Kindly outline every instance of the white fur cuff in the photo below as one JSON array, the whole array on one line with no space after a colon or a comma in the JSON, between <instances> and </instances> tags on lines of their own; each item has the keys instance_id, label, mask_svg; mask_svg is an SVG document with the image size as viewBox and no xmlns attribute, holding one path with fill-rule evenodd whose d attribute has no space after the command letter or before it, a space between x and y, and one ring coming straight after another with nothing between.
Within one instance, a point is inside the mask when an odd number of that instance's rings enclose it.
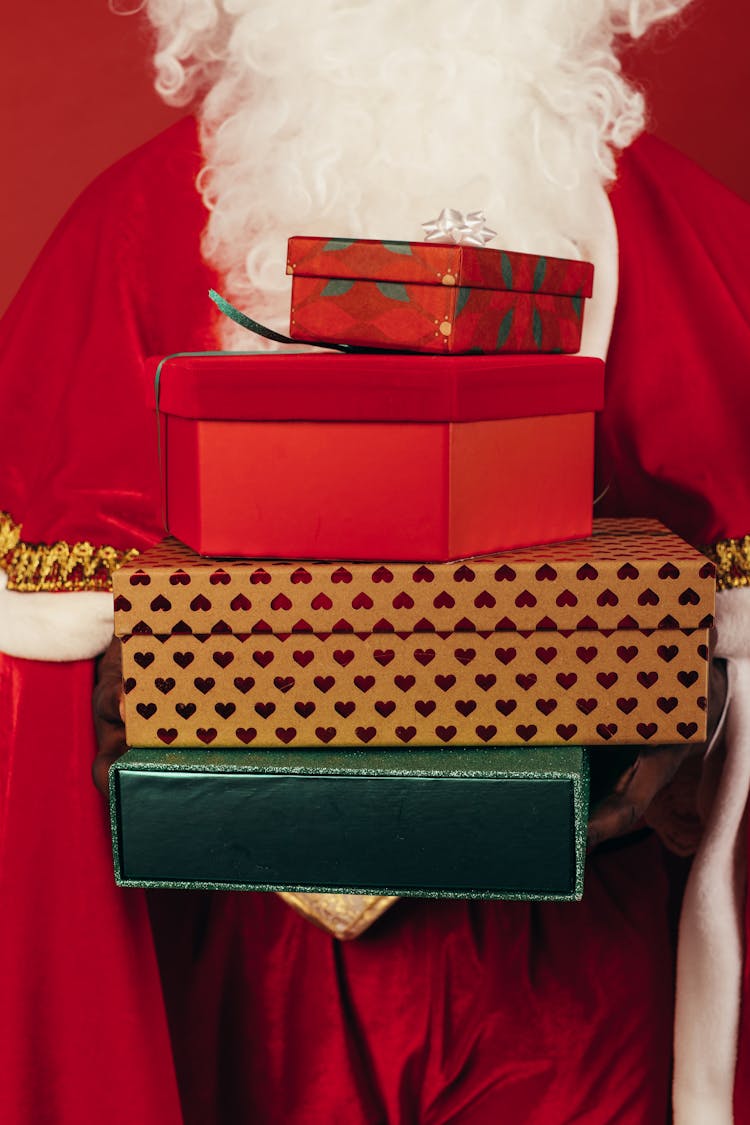
<instances>
[{"instance_id":1,"label":"white fur cuff","mask_svg":"<svg viewBox=\"0 0 750 1125\"><path fill-rule=\"evenodd\" d=\"M113 636L113 601L111 593L101 592L26 593L7 590L7 574L0 569L0 651L8 655L27 659L53 661L73 661L92 658L104 651Z\"/></svg>"}]
</instances>

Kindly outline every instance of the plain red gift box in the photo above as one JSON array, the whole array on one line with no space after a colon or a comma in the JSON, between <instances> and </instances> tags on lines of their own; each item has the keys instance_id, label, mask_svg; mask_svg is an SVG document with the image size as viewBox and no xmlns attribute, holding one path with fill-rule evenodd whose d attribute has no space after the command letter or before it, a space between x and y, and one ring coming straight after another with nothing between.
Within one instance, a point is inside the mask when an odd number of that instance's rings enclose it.
<instances>
[{"instance_id":1,"label":"plain red gift box","mask_svg":"<svg viewBox=\"0 0 750 1125\"><path fill-rule=\"evenodd\" d=\"M553 356L455 356L307 354L289 353L193 353L151 361L156 375L166 522L169 532L202 555L302 559L447 560L591 534L594 412L603 406L603 363L594 358Z\"/></svg>"}]
</instances>

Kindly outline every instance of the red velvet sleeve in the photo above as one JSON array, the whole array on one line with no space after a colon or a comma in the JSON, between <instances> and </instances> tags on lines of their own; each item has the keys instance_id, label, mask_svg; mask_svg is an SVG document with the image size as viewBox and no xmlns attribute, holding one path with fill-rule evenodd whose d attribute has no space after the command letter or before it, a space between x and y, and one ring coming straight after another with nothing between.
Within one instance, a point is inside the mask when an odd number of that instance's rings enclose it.
<instances>
[{"instance_id":1,"label":"red velvet sleeve","mask_svg":"<svg viewBox=\"0 0 750 1125\"><path fill-rule=\"evenodd\" d=\"M141 547L161 536L153 393L141 364L146 354L214 347L207 289L214 281L199 257L199 236L206 216L194 184L200 160L194 122L187 118L104 173L74 204L48 243L0 326L0 417L3 421L3 439L0 443L0 508L22 527L22 539L31 542L87 540L120 548Z\"/></svg>"},{"instance_id":2,"label":"red velvet sleeve","mask_svg":"<svg viewBox=\"0 0 750 1125\"><path fill-rule=\"evenodd\" d=\"M606 406L598 428L599 483L611 485L600 506L601 514L656 516L697 544L750 533L750 377L750 207L682 155L653 138L642 138L622 158L619 178L612 195L620 246L620 293L607 367Z\"/></svg>"}]
</instances>

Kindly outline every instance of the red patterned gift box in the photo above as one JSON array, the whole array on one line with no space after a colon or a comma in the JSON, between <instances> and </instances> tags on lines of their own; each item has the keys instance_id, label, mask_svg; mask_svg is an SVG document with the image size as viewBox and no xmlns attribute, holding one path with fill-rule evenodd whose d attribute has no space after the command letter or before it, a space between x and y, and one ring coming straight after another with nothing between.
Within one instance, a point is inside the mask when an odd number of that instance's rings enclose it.
<instances>
[{"instance_id":1,"label":"red patterned gift box","mask_svg":"<svg viewBox=\"0 0 750 1125\"><path fill-rule=\"evenodd\" d=\"M443 354L517 352L575 353L580 347L584 302L592 293L593 267L590 263L455 244L296 237L289 239L287 272L293 276L290 335L297 340L331 342Z\"/></svg>"},{"instance_id":2,"label":"red patterned gift box","mask_svg":"<svg viewBox=\"0 0 750 1125\"><path fill-rule=\"evenodd\" d=\"M501 356L429 357L423 355L260 354L172 356L158 364L157 391L160 411L167 528L201 555L246 557L446 560L528 544L591 534L594 412L602 406L603 366L599 360L579 357Z\"/></svg>"},{"instance_id":3,"label":"red patterned gift box","mask_svg":"<svg viewBox=\"0 0 750 1125\"><path fill-rule=\"evenodd\" d=\"M114 574L116 631L122 638L128 742L138 746L391 746L648 743L695 742L705 737L708 632L714 601L713 566L703 556L652 520L599 520L591 539L447 564L284 563L204 560L174 541L166 541Z\"/></svg>"}]
</instances>

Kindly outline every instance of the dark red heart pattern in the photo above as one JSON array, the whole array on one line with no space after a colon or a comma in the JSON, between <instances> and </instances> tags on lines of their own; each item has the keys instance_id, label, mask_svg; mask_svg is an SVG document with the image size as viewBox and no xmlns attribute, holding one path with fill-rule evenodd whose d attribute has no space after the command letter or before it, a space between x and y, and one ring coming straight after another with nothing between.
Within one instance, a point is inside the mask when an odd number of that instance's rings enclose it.
<instances>
[{"instance_id":1,"label":"dark red heart pattern","mask_svg":"<svg viewBox=\"0 0 750 1125\"><path fill-rule=\"evenodd\" d=\"M120 612L132 610L132 603L123 595L118 595L114 600L114 608L115 612Z\"/></svg>"},{"instance_id":2,"label":"dark red heart pattern","mask_svg":"<svg viewBox=\"0 0 750 1125\"><path fill-rule=\"evenodd\" d=\"M494 686L497 681L497 677L492 673L484 674L480 673L475 676L475 682L480 689L485 692L489 691Z\"/></svg>"},{"instance_id":3,"label":"dark red heart pattern","mask_svg":"<svg viewBox=\"0 0 750 1125\"><path fill-rule=\"evenodd\" d=\"M227 585L231 583L231 575L222 568L217 568L210 576L209 580L211 585Z\"/></svg>"},{"instance_id":4,"label":"dark red heart pattern","mask_svg":"<svg viewBox=\"0 0 750 1125\"><path fill-rule=\"evenodd\" d=\"M566 691L576 684L578 677L576 673L570 672L572 673L558 673L555 678L557 683Z\"/></svg>"},{"instance_id":5,"label":"dark red heart pattern","mask_svg":"<svg viewBox=\"0 0 750 1125\"><path fill-rule=\"evenodd\" d=\"M174 586L177 585L188 585L192 582L190 577L183 569L178 569L171 574L169 578L169 583Z\"/></svg>"},{"instance_id":6,"label":"dark red heart pattern","mask_svg":"<svg viewBox=\"0 0 750 1125\"><path fill-rule=\"evenodd\" d=\"M339 583L350 583L352 580L352 574L344 567L340 567L335 571L334 571L331 577L331 581L336 584Z\"/></svg>"},{"instance_id":7,"label":"dark red heart pattern","mask_svg":"<svg viewBox=\"0 0 750 1125\"><path fill-rule=\"evenodd\" d=\"M246 677L235 677L233 681L235 687L243 694L247 694L255 685L255 680L251 675Z\"/></svg>"},{"instance_id":8,"label":"dark red heart pattern","mask_svg":"<svg viewBox=\"0 0 750 1125\"><path fill-rule=\"evenodd\" d=\"M292 602L288 596L282 592L281 592L272 599L270 604L272 609L276 611L284 611L289 610L292 606Z\"/></svg>"},{"instance_id":9,"label":"dark red heart pattern","mask_svg":"<svg viewBox=\"0 0 750 1125\"><path fill-rule=\"evenodd\" d=\"M277 737L284 745L288 745L295 738L297 733L295 727L286 727L288 728L277 727L275 732Z\"/></svg>"},{"instance_id":10,"label":"dark red heart pattern","mask_svg":"<svg viewBox=\"0 0 750 1125\"><path fill-rule=\"evenodd\" d=\"M417 734L417 728L412 725L405 727L400 725L395 728L395 734L399 740L405 743L411 742Z\"/></svg>"},{"instance_id":11,"label":"dark red heart pattern","mask_svg":"<svg viewBox=\"0 0 750 1125\"><path fill-rule=\"evenodd\" d=\"M435 676L435 683L440 689L445 692L451 689L456 684L456 677L451 674L443 675L445 674L439 674Z\"/></svg>"},{"instance_id":12,"label":"dark red heart pattern","mask_svg":"<svg viewBox=\"0 0 750 1125\"><path fill-rule=\"evenodd\" d=\"M475 710L477 706L476 701L472 700L456 700L454 704L455 708L462 716L467 717Z\"/></svg>"},{"instance_id":13,"label":"dark red heart pattern","mask_svg":"<svg viewBox=\"0 0 750 1125\"><path fill-rule=\"evenodd\" d=\"M403 591L394 597L392 604L395 609L406 609L413 608L414 604L414 599L404 591Z\"/></svg>"},{"instance_id":14,"label":"dark red heart pattern","mask_svg":"<svg viewBox=\"0 0 750 1125\"><path fill-rule=\"evenodd\" d=\"M558 704L557 700L553 698L545 699L540 698L536 700L536 707L540 712L546 716L548 716L557 708Z\"/></svg>"},{"instance_id":15,"label":"dark red heart pattern","mask_svg":"<svg viewBox=\"0 0 750 1125\"><path fill-rule=\"evenodd\" d=\"M453 576L455 582L473 582L477 576L473 570L465 564L460 566L454 571Z\"/></svg>"},{"instance_id":16,"label":"dark red heart pattern","mask_svg":"<svg viewBox=\"0 0 750 1125\"><path fill-rule=\"evenodd\" d=\"M558 724L555 729L557 734L565 741L570 741L577 732L577 724Z\"/></svg>"},{"instance_id":17,"label":"dark red heart pattern","mask_svg":"<svg viewBox=\"0 0 750 1125\"><path fill-rule=\"evenodd\" d=\"M435 733L440 741L444 743L450 743L455 737L458 729L452 725L438 725L435 729Z\"/></svg>"},{"instance_id":18,"label":"dark red heart pattern","mask_svg":"<svg viewBox=\"0 0 750 1125\"><path fill-rule=\"evenodd\" d=\"M499 582L503 581L507 581L511 582L515 580L517 576L515 570L507 564L502 564L495 572L495 580Z\"/></svg>"},{"instance_id":19,"label":"dark red heart pattern","mask_svg":"<svg viewBox=\"0 0 750 1125\"><path fill-rule=\"evenodd\" d=\"M275 676L273 682L276 689L284 694L290 691L295 686L295 678L292 676Z\"/></svg>"},{"instance_id":20,"label":"dark red heart pattern","mask_svg":"<svg viewBox=\"0 0 750 1125\"><path fill-rule=\"evenodd\" d=\"M551 644L540 644L541 633L527 630L513 634L513 645L497 646L497 634L473 632L470 646L456 634L432 631L429 647L410 631L391 633L389 648L369 633L350 633L344 646L333 634L309 635L306 649L295 648L291 633L266 637L266 647L257 649L245 645L247 635L156 637L123 645L128 701L128 722L137 745L167 745L160 730L183 746L206 745L197 732L221 746L284 746L279 729L298 746L394 745L475 744L551 744L579 739L582 744L699 741L705 722L705 671L694 632L631 631L626 639L613 630L583 639L573 631L557 631ZM253 676L236 675L251 666ZM609 721L615 709L619 722Z\"/></svg>"},{"instance_id":21,"label":"dark red heart pattern","mask_svg":"<svg viewBox=\"0 0 750 1125\"><path fill-rule=\"evenodd\" d=\"M303 567L299 567L291 574L291 582L294 584L302 583L307 584L311 582L312 578L310 572Z\"/></svg>"},{"instance_id":22,"label":"dark red heart pattern","mask_svg":"<svg viewBox=\"0 0 750 1125\"><path fill-rule=\"evenodd\" d=\"M134 677L127 677L123 682L123 690L125 694L129 694L136 686L137 682Z\"/></svg>"},{"instance_id":23,"label":"dark red heart pattern","mask_svg":"<svg viewBox=\"0 0 750 1125\"><path fill-rule=\"evenodd\" d=\"M199 727L196 731L196 735L201 742L205 744L209 744L215 740L217 735L217 731L216 728L203 728Z\"/></svg>"},{"instance_id":24,"label":"dark red heart pattern","mask_svg":"<svg viewBox=\"0 0 750 1125\"><path fill-rule=\"evenodd\" d=\"M170 745L174 742L178 735L178 730L175 728L160 728L156 731L158 740L166 745Z\"/></svg>"},{"instance_id":25,"label":"dark red heart pattern","mask_svg":"<svg viewBox=\"0 0 750 1125\"><path fill-rule=\"evenodd\" d=\"M606 690L609 690L618 680L618 674L613 671L611 672L601 672L597 673L596 678L597 683Z\"/></svg>"},{"instance_id":26,"label":"dark red heart pattern","mask_svg":"<svg viewBox=\"0 0 750 1125\"><path fill-rule=\"evenodd\" d=\"M391 583L393 579L393 573L388 567L381 565L376 568L372 575L372 581L376 583L381 582Z\"/></svg>"}]
</instances>

